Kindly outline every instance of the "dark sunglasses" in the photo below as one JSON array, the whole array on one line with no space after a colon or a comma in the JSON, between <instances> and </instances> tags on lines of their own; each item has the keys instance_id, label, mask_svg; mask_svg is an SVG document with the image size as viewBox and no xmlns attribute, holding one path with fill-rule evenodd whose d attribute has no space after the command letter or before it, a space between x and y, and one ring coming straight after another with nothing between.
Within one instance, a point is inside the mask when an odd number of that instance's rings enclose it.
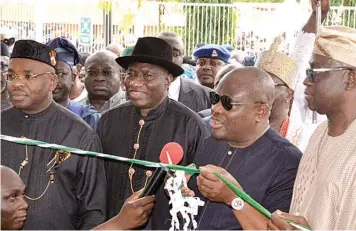
<instances>
[{"instance_id":1,"label":"dark sunglasses","mask_svg":"<svg viewBox=\"0 0 356 231\"><path fill-rule=\"evenodd\" d=\"M340 67L342 68L326 68L310 69L311 68L306 69L306 74L312 84L313 83L315 82L316 75L319 73L334 71L353 70L349 68Z\"/></svg>"},{"instance_id":2,"label":"dark sunglasses","mask_svg":"<svg viewBox=\"0 0 356 231\"><path fill-rule=\"evenodd\" d=\"M263 104L265 103L260 101L254 102L250 102L242 103L234 102L229 96L221 95L220 95L215 92L210 92L210 100L212 105L216 105L220 101L225 110L229 111L230 110L232 109L233 105L239 105L256 104Z\"/></svg>"}]
</instances>

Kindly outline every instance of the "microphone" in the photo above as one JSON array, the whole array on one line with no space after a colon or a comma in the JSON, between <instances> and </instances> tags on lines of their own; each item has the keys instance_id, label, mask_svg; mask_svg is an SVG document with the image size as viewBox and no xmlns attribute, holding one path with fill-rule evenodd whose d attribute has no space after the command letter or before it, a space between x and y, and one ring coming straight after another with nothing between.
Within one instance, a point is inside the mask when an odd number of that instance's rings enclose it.
<instances>
[{"instance_id":1,"label":"microphone","mask_svg":"<svg viewBox=\"0 0 356 231\"><path fill-rule=\"evenodd\" d=\"M162 163L168 164L172 164L177 165L183 158L183 148L179 144L174 142L170 142L165 145L161 151L160 157L159 158ZM150 180L147 185L144 189L140 196L140 198L151 195L155 195L163 183L167 174L167 172L164 168L160 167L154 171L154 172Z\"/></svg>"},{"instance_id":2,"label":"microphone","mask_svg":"<svg viewBox=\"0 0 356 231\"><path fill-rule=\"evenodd\" d=\"M177 164L183 159L183 149L180 144L179 144L175 142L172 142L168 143L162 148L161 153L159 159L161 163L178 165Z\"/></svg>"}]
</instances>

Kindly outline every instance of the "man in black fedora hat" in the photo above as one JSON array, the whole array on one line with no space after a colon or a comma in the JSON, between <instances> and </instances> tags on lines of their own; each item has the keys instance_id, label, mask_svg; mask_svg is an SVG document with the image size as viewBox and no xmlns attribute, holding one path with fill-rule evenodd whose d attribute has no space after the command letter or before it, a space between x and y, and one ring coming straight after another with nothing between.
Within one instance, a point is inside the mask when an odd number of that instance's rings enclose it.
<instances>
[{"instance_id":1,"label":"man in black fedora hat","mask_svg":"<svg viewBox=\"0 0 356 231\"><path fill-rule=\"evenodd\" d=\"M106 184L103 161L96 158L73 155L57 152L51 149L32 146L26 146L1 140L1 164L10 167L18 173L26 185L25 196L29 206L27 218L24 229L52 230L57 229L63 230L90 229L105 221ZM53 91L57 85L57 76L55 72L55 66L58 61L56 51L47 46L32 40L20 40L15 43L10 59L8 71L6 75L9 94L13 107L1 111L1 134L17 137L22 137L87 150L101 152L101 147L99 136L82 119L53 101ZM53 163L56 156L53 167L47 163ZM61 155L65 160L62 164Z\"/></svg>"},{"instance_id":2,"label":"man in black fedora hat","mask_svg":"<svg viewBox=\"0 0 356 231\"><path fill-rule=\"evenodd\" d=\"M198 115L182 104L168 98L168 89L172 78L182 74L184 70L173 62L172 49L170 45L162 39L150 37L139 38L131 56L120 57L116 59L117 63L127 70L124 82L130 101L120 105L104 113L99 121L97 130L105 153L116 154L125 157L158 162L160 153L164 145L170 142L177 142L183 147L184 155L180 165L187 165L192 163L195 153L202 148L203 141L207 134L207 130ZM144 187L152 174L151 170L140 166L133 166L113 161L106 161L106 171L108 184L107 204L109 218L117 214L120 210L126 198ZM168 229L171 223L167 221L170 217L168 200L162 186L156 195L157 201L150 221L145 228L150 229Z\"/></svg>"}]
</instances>

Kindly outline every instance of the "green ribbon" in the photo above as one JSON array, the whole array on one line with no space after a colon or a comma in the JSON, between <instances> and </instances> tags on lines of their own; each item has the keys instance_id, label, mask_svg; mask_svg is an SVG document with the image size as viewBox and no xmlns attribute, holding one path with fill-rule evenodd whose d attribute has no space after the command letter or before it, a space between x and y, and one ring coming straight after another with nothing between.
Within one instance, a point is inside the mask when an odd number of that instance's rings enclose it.
<instances>
[{"instance_id":1,"label":"green ribbon","mask_svg":"<svg viewBox=\"0 0 356 231\"><path fill-rule=\"evenodd\" d=\"M0 139L7 141L24 145L35 146L57 150L67 151L73 153L80 155L89 156L99 157L124 162L131 163L143 166L155 168L162 167L162 164L169 169L174 170L179 170L183 171L187 174L193 175L195 174L199 174L200 170L196 168L193 169L191 165L187 167L178 165L165 164L135 159L131 159L123 157L117 156L101 153L83 150L79 149L56 144L52 144L41 141L24 138L20 138L9 136L4 135L0 134ZM212 172L220 179L238 196L268 218L272 217L271 213L256 201L247 194L241 190L219 173L217 172ZM288 223L300 229L305 230L311 230L310 228L301 226L290 221L285 221Z\"/></svg>"}]
</instances>

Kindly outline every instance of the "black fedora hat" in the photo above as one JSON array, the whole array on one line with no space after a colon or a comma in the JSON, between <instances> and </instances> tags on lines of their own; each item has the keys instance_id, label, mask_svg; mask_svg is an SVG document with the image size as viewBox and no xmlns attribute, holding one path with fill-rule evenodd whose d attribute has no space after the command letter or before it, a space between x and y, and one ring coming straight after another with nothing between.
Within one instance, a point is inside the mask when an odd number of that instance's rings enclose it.
<instances>
[{"instance_id":1,"label":"black fedora hat","mask_svg":"<svg viewBox=\"0 0 356 231\"><path fill-rule=\"evenodd\" d=\"M166 69L174 77L180 76L184 71L180 66L176 65L173 61L172 49L170 45L165 41L161 39L154 37L143 37L138 39L138 40L131 55L117 58L116 61L119 65L125 69L127 69L130 64L139 62L144 63L148 63L156 65Z\"/></svg>"}]
</instances>

